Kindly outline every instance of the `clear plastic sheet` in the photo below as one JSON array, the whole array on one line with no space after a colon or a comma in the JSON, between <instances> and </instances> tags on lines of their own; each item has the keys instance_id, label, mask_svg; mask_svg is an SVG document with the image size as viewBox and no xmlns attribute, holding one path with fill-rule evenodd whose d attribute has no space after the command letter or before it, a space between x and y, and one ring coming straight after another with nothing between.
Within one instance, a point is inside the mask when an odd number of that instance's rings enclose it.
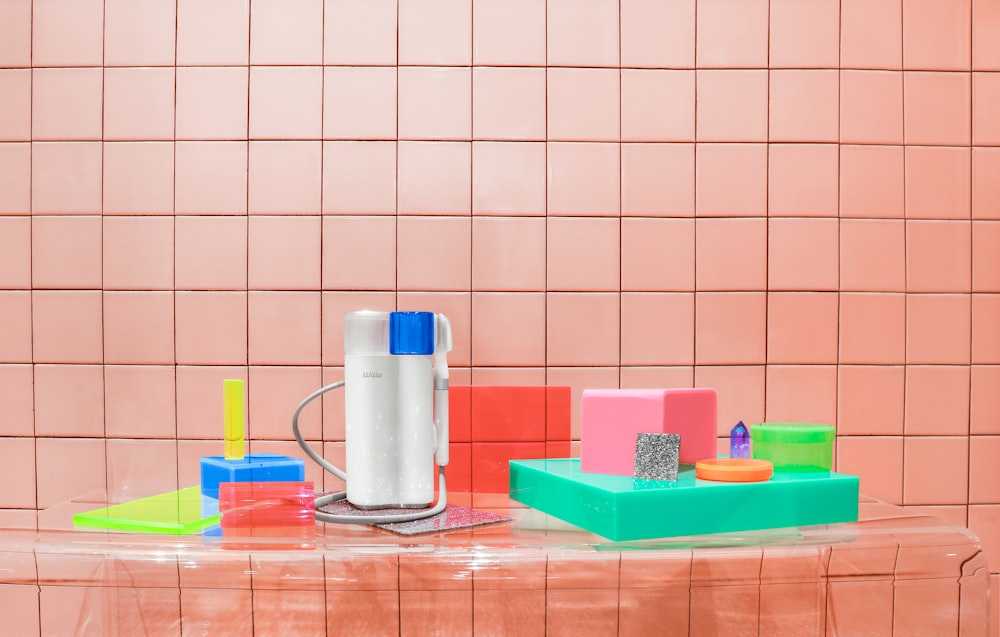
<instances>
[{"instance_id":1,"label":"clear plastic sheet","mask_svg":"<svg viewBox=\"0 0 1000 637\"><path fill-rule=\"evenodd\" d=\"M821 636L829 634L954 634L978 637L988 635L989 573L978 539L969 530L863 497L859 523L616 543L577 529L534 510L519 508L503 496L476 496L455 502L513 517L510 523L409 537L365 526L318 525L315 538L239 538L126 534L75 530L0 530L0 605L4 610L5 634L34 636L227 634L240 635L396 635L400 634L493 635L705 635L731 634Z\"/></svg>"}]
</instances>

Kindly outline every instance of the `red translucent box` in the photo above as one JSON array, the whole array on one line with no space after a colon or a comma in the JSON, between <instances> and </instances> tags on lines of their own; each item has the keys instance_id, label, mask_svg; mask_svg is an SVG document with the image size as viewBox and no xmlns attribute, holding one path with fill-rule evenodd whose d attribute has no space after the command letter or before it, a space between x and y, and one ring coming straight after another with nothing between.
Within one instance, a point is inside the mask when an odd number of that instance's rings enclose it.
<instances>
[{"instance_id":1,"label":"red translucent box","mask_svg":"<svg viewBox=\"0 0 1000 637\"><path fill-rule=\"evenodd\" d=\"M234 483L220 483L219 496L220 523L224 535L252 535L273 536L277 532L296 536L311 535L315 532L315 495L313 482L238 482Z\"/></svg>"}]
</instances>

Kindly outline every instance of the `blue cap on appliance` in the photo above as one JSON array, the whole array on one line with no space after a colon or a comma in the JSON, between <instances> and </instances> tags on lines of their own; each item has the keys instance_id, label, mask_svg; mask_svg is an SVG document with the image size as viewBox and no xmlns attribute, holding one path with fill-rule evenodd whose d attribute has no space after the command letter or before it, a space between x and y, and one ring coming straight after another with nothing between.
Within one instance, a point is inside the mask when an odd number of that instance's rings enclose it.
<instances>
[{"instance_id":1,"label":"blue cap on appliance","mask_svg":"<svg viewBox=\"0 0 1000 637\"><path fill-rule=\"evenodd\" d=\"M398 355L430 355L434 353L435 339L435 329L434 312L391 312L390 317L390 324L389 349L391 354Z\"/></svg>"}]
</instances>

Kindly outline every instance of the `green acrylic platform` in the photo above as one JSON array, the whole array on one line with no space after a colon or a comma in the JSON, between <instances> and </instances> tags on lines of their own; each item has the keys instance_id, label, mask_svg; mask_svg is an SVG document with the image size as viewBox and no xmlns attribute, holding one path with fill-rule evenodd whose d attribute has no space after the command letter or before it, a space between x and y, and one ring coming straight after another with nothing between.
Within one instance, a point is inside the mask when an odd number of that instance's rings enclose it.
<instances>
[{"instance_id":1,"label":"green acrylic platform","mask_svg":"<svg viewBox=\"0 0 1000 637\"><path fill-rule=\"evenodd\" d=\"M681 465L677 482L638 480L630 477L580 472L578 459L546 459L510 461L510 497L514 500L614 541L621 541L849 522L858 520L859 481L856 476L833 473L777 473L767 482L732 483L697 480L693 466Z\"/></svg>"},{"instance_id":2,"label":"green acrylic platform","mask_svg":"<svg viewBox=\"0 0 1000 637\"><path fill-rule=\"evenodd\" d=\"M218 505L214 499L208 498L206 503L199 486L187 488L73 515L74 526L178 535L197 532L219 524Z\"/></svg>"}]
</instances>

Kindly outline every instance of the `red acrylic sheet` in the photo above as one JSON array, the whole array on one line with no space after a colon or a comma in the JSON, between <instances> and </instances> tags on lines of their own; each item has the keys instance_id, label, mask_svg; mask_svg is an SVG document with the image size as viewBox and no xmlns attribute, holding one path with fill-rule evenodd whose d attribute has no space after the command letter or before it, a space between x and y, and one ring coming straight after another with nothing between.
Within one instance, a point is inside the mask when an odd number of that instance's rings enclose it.
<instances>
[{"instance_id":1,"label":"red acrylic sheet","mask_svg":"<svg viewBox=\"0 0 1000 637\"><path fill-rule=\"evenodd\" d=\"M224 535L271 534L277 529L284 529L295 533L314 532L315 522L315 495L313 482L255 482L221 483L219 493L220 522Z\"/></svg>"}]
</instances>

